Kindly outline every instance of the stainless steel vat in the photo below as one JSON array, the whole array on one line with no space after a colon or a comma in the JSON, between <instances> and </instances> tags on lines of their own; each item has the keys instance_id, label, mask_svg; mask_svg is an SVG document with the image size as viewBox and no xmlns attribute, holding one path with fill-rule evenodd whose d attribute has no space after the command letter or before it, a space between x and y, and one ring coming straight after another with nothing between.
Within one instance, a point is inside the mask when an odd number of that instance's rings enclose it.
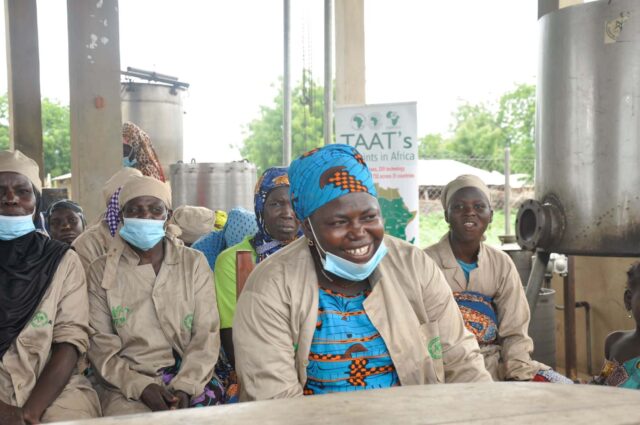
<instances>
[{"instance_id":1,"label":"stainless steel vat","mask_svg":"<svg viewBox=\"0 0 640 425\"><path fill-rule=\"evenodd\" d=\"M181 94L183 89L179 87L143 82L122 82L121 87L121 100L122 120L131 122L139 126L149 135L166 175L168 175L169 165L183 160L183 110Z\"/></svg>"},{"instance_id":2,"label":"stainless steel vat","mask_svg":"<svg viewBox=\"0 0 640 425\"><path fill-rule=\"evenodd\" d=\"M540 248L546 251L577 255L640 256L640 108L640 3L636 0L602 1L557 10L540 18L541 52L539 63L536 132L537 156L535 178L536 200L522 205L516 225L519 245L529 249Z\"/></svg>"},{"instance_id":3,"label":"stainless steel vat","mask_svg":"<svg viewBox=\"0 0 640 425\"><path fill-rule=\"evenodd\" d=\"M204 206L211 209L228 211L234 207L241 206L253 212L254 190L257 179L257 173L255 165L244 161L227 163L198 163L194 162L188 163L178 163L170 165L170 176L174 209L182 205Z\"/></svg>"}]
</instances>

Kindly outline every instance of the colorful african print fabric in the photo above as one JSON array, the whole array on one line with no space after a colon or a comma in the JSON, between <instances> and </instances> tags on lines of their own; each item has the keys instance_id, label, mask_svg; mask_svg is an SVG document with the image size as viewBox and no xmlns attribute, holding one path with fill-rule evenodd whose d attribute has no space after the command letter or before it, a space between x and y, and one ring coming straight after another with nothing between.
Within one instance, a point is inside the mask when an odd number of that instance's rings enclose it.
<instances>
[{"instance_id":1,"label":"colorful african print fabric","mask_svg":"<svg viewBox=\"0 0 640 425\"><path fill-rule=\"evenodd\" d=\"M107 208L104 219L108 225L109 231L112 237L115 236L120 220L119 209L119 196L121 189L120 187L111 197L108 203Z\"/></svg>"},{"instance_id":2,"label":"colorful african print fabric","mask_svg":"<svg viewBox=\"0 0 640 425\"><path fill-rule=\"evenodd\" d=\"M232 209L228 214L228 218L222 231L215 231L203 236L194 243L191 248L201 251L204 254L211 269L214 270L216 260L219 254L226 249L243 241L247 236L254 235L258 229L254 213L241 207L237 207Z\"/></svg>"},{"instance_id":3,"label":"colorful african print fabric","mask_svg":"<svg viewBox=\"0 0 640 425\"><path fill-rule=\"evenodd\" d=\"M347 296L319 288L319 301L318 320L312 342L307 370L308 377L304 390L305 395L352 391L391 387L400 385L396 370L385 343L365 312L363 303L369 292L362 293L355 296Z\"/></svg>"},{"instance_id":4,"label":"colorful african print fabric","mask_svg":"<svg viewBox=\"0 0 640 425\"><path fill-rule=\"evenodd\" d=\"M239 386L236 371L228 360L223 348L221 346L218 361L215 367L215 374L219 379L224 389L225 399L224 404L239 403Z\"/></svg>"},{"instance_id":5,"label":"colorful african print fabric","mask_svg":"<svg viewBox=\"0 0 640 425\"><path fill-rule=\"evenodd\" d=\"M266 229L263 215L265 206L266 199L270 192L279 187L287 187L290 185L286 167L274 167L266 170L256 184L254 196L254 202L256 219L258 230L251 242L252 245L256 252L256 263L260 262L292 241L281 241L273 239ZM300 229L294 240L303 235Z\"/></svg>"},{"instance_id":6,"label":"colorful african print fabric","mask_svg":"<svg viewBox=\"0 0 640 425\"><path fill-rule=\"evenodd\" d=\"M597 384L632 389L640 389L640 357L636 357L620 364L615 360L609 360L605 359L605 363L599 376L593 382Z\"/></svg>"},{"instance_id":7,"label":"colorful african print fabric","mask_svg":"<svg viewBox=\"0 0 640 425\"><path fill-rule=\"evenodd\" d=\"M203 392L197 396L193 396L190 401L190 407L204 407L223 404L225 403L225 393L224 388L216 376L214 376L205 387ZM174 366L167 367L161 370L162 380L165 385L169 385L170 383L179 371L181 364L181 359L178 353L174 351L173 354L175 362Z\"/></svg>"},{"instance_id":8,"label":"colorful african print fabric","mask_svg":"<svg viewBox=\"0 0 640 425\"><path fill-rule=\"evenodd\" d=\"M546 370L539 370L536 374L532 379L533 382L560 383L558 384L573 384L573 381L557 372L552 369L548 369Z\"/></svg>"},{"instance_id":9,"label":"colorful african print fabric","mask_svg":"<svg viewBox=\"0 0 640 425\"><path fill-rule=\"evenodd\" d=\"M142 172L143 175L156 178L164 183L166 180L163 170L150 138L141 128L130 122L124 122L122 129L123 151L123 165L135 168Z\"/></svg>"},{"instance_id":10,"label":"colorful african print fabric","mask_svg":"<svg viewBox=\"0 0 640 425\"><path fill-rule=\"evenodd\" d=\"M471 291L453 292L453 294L461 312L467 329L473 333L477 340L479 345L487 345L496 343L498 335L498 322L492 298L480 293Z\"/></svg>"},{"instance_id":11,"label":"colorful african print fabric","mask_svg":"<svg viewBox=\"0 0 640 425\"><path fill-rule=\"evenodd\" d=\"M302 221L311 215L315 210L337 198L352 192L365 192L377 197L377 195L372 176L361 154L353 147L343 144L332 144L307 152L292 162L289 168L289 178L291 182L290 191L292 205L298 219Z\"/></svg>"}]
</instances>

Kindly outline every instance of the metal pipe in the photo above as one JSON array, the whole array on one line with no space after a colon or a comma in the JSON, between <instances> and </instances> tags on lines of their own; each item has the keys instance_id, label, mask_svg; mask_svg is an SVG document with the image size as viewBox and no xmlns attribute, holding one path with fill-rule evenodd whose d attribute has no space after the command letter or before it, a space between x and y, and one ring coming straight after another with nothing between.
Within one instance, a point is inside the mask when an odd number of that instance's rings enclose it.
<instances>
[{"instance_id":1,"label":"metal pipe","mask_svg":"<svg viewBox=\"0 0 640 425\"><path fill-rule=\"evenodd\" d=\"M325 145L333 143L333 54L333 33L332 29L333 17L333 0L325 0L324 19L324 69L324 141Z\"/></svg>"},{"instance_id":2,"label":"metal pipe","mask_svg":"<svg viewBox=\"0 0 640 425\"><path fill-rule=\"evenodd\" d=\"M568 272L564 279L564 314L565 348L565 369L567 377L573 380L577 379L576 327L575 302L575 273L574 256L568 256Z\"/></svg>"},{"instance_id":3,"label":"metal pipe","mask_svg":"<svg viewBox=\"0 0 640 425\"><path fill-rule=\"evenodd\" d=\"M507 144L505 147L504 153L505 157L504 161L504 174L505 178L504 191L504 212L505 235L511 235L510 208L510 197L511 193L510 180L510 146Z\"/></svg>"},{"instance_id":4,"label":"metal pipe","mask_svg":"<svg viewBox=\"0 0 640 425\"><path fill-rule=\"evenodd\" d=\"M559 9L559 0L538 0L538 19L539 19L543 16L551 12L555 11Z\"/></svg>"},{"instance_id":5,"label":"metal pipe","mask_svg":"<svg viewBox=\"0 0 640 425\"><path fill-rule=\"evenodd\" d=\"M284 66L283 89L283 165L288 166L291 161L291 125L292 115L291 104L292 100L290 78L290 73L291 69L290 60L290 50L291 46L290 33L290 0L283 0L284 18Z\"/></svg>"},{"instance_id":6,"label":"metal pipe","mask_svg":"<svg viewBox=\"0 0 640 425\"><path fill-rule=\"evenodd\" d=\"M576 302L575 305L576 308L585 308L585 321L586 343L587 365L588 374L593 377L592 362L592 342L590 310L590 304L584 300L580 302Z\"/></svg>"},{"instance_id":7,"label":"metal pipe","mask_svg":"<svg viewBox=\"0 0 640 425\"><path fill-rule=\"evenodd\" d=\"M550 256L549 252L539 250L536 253L534 262L526 287L526 296L530 311L532 317L534 313L537 305L537 302L542 284L544 280L547 266Z\"/></svg>"}]
</instances>

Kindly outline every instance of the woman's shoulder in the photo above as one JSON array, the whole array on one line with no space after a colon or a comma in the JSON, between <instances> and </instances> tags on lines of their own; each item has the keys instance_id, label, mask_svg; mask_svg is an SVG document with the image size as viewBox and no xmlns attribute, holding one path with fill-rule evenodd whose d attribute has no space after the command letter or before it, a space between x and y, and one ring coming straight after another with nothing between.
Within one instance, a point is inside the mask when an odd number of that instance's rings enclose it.
<instances>
[{"instance_id":1,"label":"woman's shoulder","mask_svg":"<svg viewBox=\"0 0 640 425\"><path fill-rule=\"evenodd\" d=\"M610 333L605 339L604 347L605 351L605 358L612 360L612 354L614 358L616 353L619 350L620 346L624 344L624 341L634 333L634 331L629 331L619 330Z\"/></svg>"}]
</instances>

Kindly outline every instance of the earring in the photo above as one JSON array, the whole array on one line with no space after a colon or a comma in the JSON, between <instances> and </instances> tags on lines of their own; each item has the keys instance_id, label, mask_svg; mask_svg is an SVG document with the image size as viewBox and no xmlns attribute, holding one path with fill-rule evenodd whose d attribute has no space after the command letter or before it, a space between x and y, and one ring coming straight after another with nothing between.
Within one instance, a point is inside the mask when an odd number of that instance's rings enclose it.
<instances>
[{"instance_id":1,"label":"earring","mask_svg":"<svg viewBox=\"0 0 640 425\"><path fill-rule=\"evenodd\" d=\"M313 240L309 239L308 242L308 246L314 246L314 244Z\"/></svg>"},{"instance_id":2,"label":"earring","mask_svg":"<svg viewBox=\"0 0 640 425\"><path fill-rule=\"evenodd\" d=\"M628 318L632 318L631 310L627 310L627 316Z\"/></svg>"}]
</instances>

